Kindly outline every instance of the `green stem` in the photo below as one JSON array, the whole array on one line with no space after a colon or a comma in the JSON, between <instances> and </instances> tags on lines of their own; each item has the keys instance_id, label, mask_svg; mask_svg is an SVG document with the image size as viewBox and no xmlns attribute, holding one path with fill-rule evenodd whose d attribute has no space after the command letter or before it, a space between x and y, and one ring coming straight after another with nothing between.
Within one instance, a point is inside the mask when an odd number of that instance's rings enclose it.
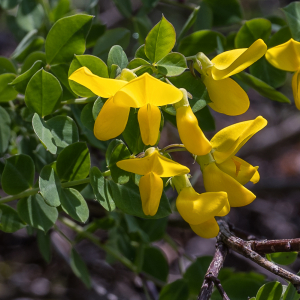
<instances>
[{"instance_id":1,"label":"green stem","mask_svg":"<svg viewBox=\"0 0 300 300\"><path fill-rule=\"evenodd\" d=\"M84 231L84 229L71 220L64 217L61 217L59 220L68 227L78 233L80 236L89 240L98 247L100 248L118 260L127 267L134 272L137 272L137 269L135 265L129 260L125 257L121 255L121 254L110 247L108 247L104 244L100 243L97 237L92 234L88 232Z\"/></svg>"},{"instance_id":2,"label":"green stem","mask_svg":"<svg viewBox=\"0 0 300 300\"><path fill-rule=\"evenodd\" d=\"M15 200L27 197L33 195L37 194L40 190L39 188L30 188L18 194L0 198L0 204L6 203ZM66 188L83 184L91 182L90 181L90 177L82 179L68 182L61 183L61 187L64 188ZM105 177L107 177L111 175L110 169L106 171L101 174Z\"/></svg>"},{"instance_id":3,"label":"green stem","mask_svg":"<svg viewBox=\"0 0 300 300\"><path fill-rule=\"evenodd\" d=\"M94 97L89 97L91 98L82 98L72 99L64 101L61 102L62 105L71 104L86 104L92 102L96 101L95 100Z\"/></svg>"},{"instance_id":4,"label":"green stem","mask_svg":"<svg viewBox=\"0 0 300 300\"><path fill-rule=\"evenodd\" d=\"M182 144L171 144L161 149L161 152L164 152L168 149L173 148L177 147L175 148L180 148L180 147L184 148L184 145Z\"/></svg>"},{"instance_id":5,"label":"green stem","mask_svg":"<svg viewBox=\"0 0 300 300\"><path fill-rule=\"evenodd\" d=\"M171 149L163 152L165 153L178 152L183 151L187 151L186 148L179 148L175 149Z\"/></svg>"}]
</instances>

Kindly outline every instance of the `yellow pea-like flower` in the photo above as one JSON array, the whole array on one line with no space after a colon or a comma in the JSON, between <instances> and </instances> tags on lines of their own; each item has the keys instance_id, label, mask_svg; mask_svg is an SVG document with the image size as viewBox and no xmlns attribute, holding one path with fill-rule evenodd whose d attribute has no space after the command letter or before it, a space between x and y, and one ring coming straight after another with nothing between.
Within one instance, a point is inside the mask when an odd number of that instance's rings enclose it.
<instances>
[{"instance_id":1,"label":"yellow pea-like flower","mask_svg":"<svg viewBox=\"0 0 300 300\"><path fill-rule=\"evenodd\" d=\"M204 185L207 192L214 192L223 191L227 193L230 206L235 207L245 206L251 203L257 197L250 191L243 186L250 181L254 183L258 182L260 178L258 167L255 167L235 155L244 144L256 133L267 125L267 121L262 117L260 116L253 120L238 123L227 127L218 132L211 140L212 149L211 153L205 157L197 157L197 160L201 166L203 174Z\"/></svg>"},{"instance_id":2,"label":"yellow pea-like flower","mask_svg":"<svg viewBox=\"0 0 300 300\"><path fill-rule=\"evenodd\" d=\"M163 190L163 182L161 177L171 177L186 174L190 172L188 168L176 162L161 155L157 149L152 147L147 149L145 153L145 157L141 158L137 158L124 160L117 162L117 166L122 169L126 171L144 176L140 179L139 188L142 202L142 206L144 214L147 215L154 216L158 209L160 200Z\"/></svg>"},{"instance_id":3,"label":"yellow pea-like flower","mask_svg":"<svg viewBox=\"0 0 300 300\"><path fill-rule=\"evenodd\" d=\"M300 79L299 75L300 67L300 42L293 40L295 39L291 39L284 43L269 49L266 54L266 58L270 64L277 68L282 70L296 73L293 75L292 84L293 95L296 107L300 110L300 92L299 87Z\"/></svg>"},{"instance_id":4,"label":"yellow pea-like flower","mask_svg":"<svg viewBox=\"0 0 300 300\"><path fill-rule=\"evenodd\" d=\"M176 111L176 118L177 126L180 138L186 149L193 154L198 155L205 155L211 151L212 147L210 143L204 134L199 126L198 121L192 110L190 106L180 106Z\"/></svg>"},{"instance_id":5,"label":"yellow pea-like flower","mask_svg":"<svg viewBox=\"0 0 300 300\"><path fill-rule=\"evenodd\" d=\"M158 106L162 106L175 103L182 99L182 94L180 90L173 86L163 82L146 73L128 82L123 80L104 78L95 75L87 67L81 67L68 78L84 86L100 97L109 98L104 105L99 114L95 122L94 131L95 136L100 140L106 140L114 138L121 134L125 129L128 119L130 107L139 108L138 117L143 143L146 145L152 145L156 144L159 134L159 127L161 119L161 114Z\"/></svg>"},{"instance_id":6,"label":"yellow pea-like flower","mask_svg":"<svg viewBox=\"0 0 300 300\"><path fill-rule=\"evenodd\" d=\"M203 53L198 53L197 58L203 66L208 66L201 69L197 63L194 64L195 69L201 73L203 82L206 86L211 100L212 102L208 104L211 108L220 113L228 115L238 115L242 114L248 110L250 102L246 92L233 80L229 78L229 77L242 71L262 57L267 52L267 47L263 40L259 39L248 48L231 50L224 52L218 55L210 63L207 63L208 58L205 58L203 63Z\"/></svg>"}]
</instances>

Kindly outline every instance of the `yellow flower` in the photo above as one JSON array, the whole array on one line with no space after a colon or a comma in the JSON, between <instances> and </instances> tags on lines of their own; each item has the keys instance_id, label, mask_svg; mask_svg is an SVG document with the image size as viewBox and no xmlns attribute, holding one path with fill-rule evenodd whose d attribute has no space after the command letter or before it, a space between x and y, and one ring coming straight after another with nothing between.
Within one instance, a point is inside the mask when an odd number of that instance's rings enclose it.
<instances>
[{"instance_id":1,"label":"yellow flower","mask_svg":"<svg viewBox=\"0 0 300 300\"><path fill-rule=\"evenodd\" d=\"M198 53L196 57L201 64L199 67L198 63L194 63L195 69L200 72L203 81L207 88L210 98L212 102L208 104L211 108L220 113L228 115L240 115L247 111L249 107L249 99L245 91L233 80L229 78L229 77L242 71L255 62L265 54L267 50L267 47L263 40L259 39L248 48L231 50L224 52L218 55L210 62L206 56L202 53Z\"/></svg>"},{"instance_id":2,"label":"yellow flower","mask_svg":"<svg viewBox=\"0 0 300 300\"><path fill-rule=\"evenodd\" d=\"M260 178L258 171L257 172L258 167L254 167L245 161L235 156L235 155L244 144L256 133L267 125L267 121L263 117L259 116L254 120L242 122L229 126L218 132L210 141L213 149L211 153L206 156L196 158L201 166L203 174L204 185L207 192L214 192L223 191L227 193L230 206L235 207L245 206L251 203L256 197L253 193L243 186L245 184L250 181L254 183L258 182Z\"/></svg>"},{"instance_id":3,"label":"yellow flower","mask_svg":"<svg viewBox=\"0 0 300 300\"><path fill-rule=\"evenodd\" d=\"M272 48L268 50L266 54L266 58L270 64L277 68L282 70L291 72L295 72L294 76L293 74L292 85L293 95L296 107L300 110L300 90L299 88L300 78L299 74L300 70L300 42L293 40L295 39L291 39L285 43L279 45Z\"/></svg>"},{"instance_id":4,"label":"yellow flower","mask_svg":"<svg viewBox=\"0 0 300 300\"><path fill-rule=\"evenodd\" d=\"M186 90L182 89L181 90L183 93L183 99L179 102L174 105L176 109L176 121L179 135L182 142L187 150L191 153L195 155L205 155L211 151L212 147L210 143L207 139L199 126L198 121L191 108L188 101L187 94Z\"/></svg>"},{"instance_id":5,"label":"yellow flower","mask_svg":"<svg viewBox=\"0 0 300 300\"><path fill-rule=\"evenodd\" d=\"M219 227L215 219L215 216L224 216L228 214L230 210L230 206L228 200L226 192L207 192L202 194L198 194L191 185L187 175L183 175L179 176L172 177L172 183L175 187L178 193L178 196L176 202L176 206L178 211L184 220L189 223L194 232L200 236L206 238L216 237L219 231Z\"/></svg>"},{"instance_id":6,"label":"yellow flower","mask_svg":"<svg viewBox=\"0 0 300 300\"><path fill-rule=\"evenodd\" d=\"M158 106L162 106L175 103L182 99L182 95L181 91L173 86L163 82L146 73L139 77L134 79L129 82L117 79L103 78L95 75L85 67L81 67L68 78L84 86L100 97L108 98L100 112L95 122L94 131L95 136L100 140L106 140L114 138L121 134L125 129L128 119L130 107L136 108L140 108L138 114L138 119L142 138L144 145L153 145L157 142L159 134L159 129L161 118L161 113Z\"/></svg>"},{"instance_id":7,"label":"yellow flower","mask_svg":"<svg viewBox=\"0 0 300 300\"><path fill-rule=\"evenodd\" d=\"M158 210L159 204L163 190L163 181L160 177L171 177L186 174L190 172L188 168L176 162L161 155L157 149L152 147L147 149L145 153L145 157L141 158L137 158L124 160L117 162L117 166L122 169L126 171L144 176L140 179L139 188L142 202L142 206L144 214L147 215L154 216Z\"/></svg>"}]
</instances>

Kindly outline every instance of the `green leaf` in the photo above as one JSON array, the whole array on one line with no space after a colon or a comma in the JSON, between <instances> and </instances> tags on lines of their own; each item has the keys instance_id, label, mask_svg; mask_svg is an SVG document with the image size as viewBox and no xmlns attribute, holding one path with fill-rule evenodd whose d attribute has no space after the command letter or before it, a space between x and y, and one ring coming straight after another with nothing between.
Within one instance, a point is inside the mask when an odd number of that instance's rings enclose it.
<instances>
[{"instance_id":1,"label":"green leaf","mask_svg":"<svg viewBox=\"0 0 300 300\"><path fill-rule=\"evenodd\" d=\"M82 14L78 14L76 15L62 18L55 23L47 35L45 47L47 63L52 64L66 63L72 61L74 54L79 55L84 53L86 48L85 45L85 41L91 26L93 16Z\"/></svg>"},{"instance_id":2,"label":"green leaf","mask_svg":"<svg viewBox=\"0 0 300 300\"><path fill-rule=\"evenodd\" d=\"M132 109L131 107L127 123L125 129L122 134L123 137L130 150L134 155L143 151L145 147L142 140L136 111L133 107Z\"/></svg>"},{"instance_id":3,"label":"green leaf","mask_svg":"<svg viewBox=\"0 0 300 300\"><path fill-rule=\"evenodd\" d=\"M85 284L87 288L91 288L91 281L89 273L85 263L79 255L75 250L76 249L72 249L70 259L70 264L71 268L76 276Z\"/></svg>"},{"instance_id":4,"label":"green leaf","mask_svg":"<svg viewBox=\"0 0 300 300\"><path fill-rule=\"evenodd\" d=\"M196 32L195 32L182 39L180 43L179 44L179 52L186 56L190 56L195 55L199 52L203 52L207 55L211 53L216 51L218 44L217 38L219 37L224 47L226 39L221 33L215 31L207 30L201 30Z\"/></svg>"},{"instance_id":5,"label":"green leaf","mask_svg":"<svg viewBox=\"0 0 300 300\"><path fill-rule=\"evenodd\" d=\"M249 70L251 74L252 75L263 81L274 88L276 88L280 87L285 83L286 77L286 72L276 68L269 63L264 56L256 62L252 65L250 66Z\"/></svg>"},{"instance_id":6,"label":"green leaf","mask_svg":"<svg viewBox=\"0 0 300 300\"><path fill-rule=\"evenodd\" d=\"M24 37L15 50L11 56L11 58L17 60L18 62L22 62L26 59L28 55L35 51L37 51L41 49L45 42L44 38L35 36L37 32L37 30L32 30Z\"/></svg>"},{"instance_id":7,"label":"green leaf","mask_svg":"<svg viewBox=\"0 0 300 300\"><path fill-rule=\"evenodd\" d=\"M188 285L189 293L192 295L198 295L202 285L204 278L205 275L210 264L212 260L212 256L201 256L203 257L198 257L195 262L192 263L187 269L184 275L183 276Z\"/></svg>"},{"instance_id":8,"label":"green leaf","mask_svg":"<svg viewBox=\"0 0 300 300\"><path fill-rule=\"evenodd\" d=\"M209 5L207 3L203 2L202 2L200 7L200 11L198 13L197 18L195 22L194 29L194 31L197 31L206 29L210 29L212 28L213 20L213 12Z\"/></svg>"},{"instance_id":9,"label":"green leaf","mask_svg":"<svg viewBox=\"0 0 300 300\"><path fill-rule=\"evenodd\" d=\"M90 154L88 149L86 143L82 142L78 142L70 145L63 149L59 155L58 155L56 167L57 172L60 179L66 181L72 181L86 178L89 173L90 165Z\"/></svg>"},{"instance_id":10,"label":"green leaf","mask_svg":"<svg viewBox=\"0 0 300 300\"><path fill-rule=\"evenodd\" d=\"M92 111L93 109L94 103L90 102L91 103L86 104L83 109L82 109L80 118L83 125L91 131L93 132L95 122Z\"/></svg>"},{"instance_id":11,"label":"green leaf","mask_svg":"<svg viewBox=\"0 0 300 300\"><path fill-rule=\"evenodd\" d=\"M34 163L31 157L23 154L18 154L20 155L15 155L10 157L6 159L6 163L3 171L1 180L2 188L4 192L10 195L15 195L22 192L27 189L32 187L33 185L35 168Z\"/></svg>"},{"instance_id":12,"label":"green leaf","mask_svg":"<svg viewBox=\"0 0 300 300\"><path fill-rule=\"evenodd\" d=\"M18 93L11 85L8 85L16 78L16 74L6 73L0 75L0 103L3 102L8 102L15 99L17 97Z\"/></svg>"},{"instance_id":13,"label":"green leaf","mask_svg":"<svg viewBox=\"0 0 300 300\"><path fill-rule=\"evenodd\" d=\"M156 62L160 60L168 54L173 48L176 42L176 33L174 28L172 24L163 16L160 22L154 26L147 36L145 42L145 54L152 62Z\"/></svg>"},{"instance_id":14,"label":"green leaf","mask_svg":"<svg viewBox=\"0 0 300 300\"><path fill-rule=\"evenodd\" d=\"M117 45L115 44L119 45L124 49L126 49L129 44L130 39L130 35L131 35L129 30L124 28L114 28L116 29L107 30L104 35L101 36L96 43L94 48L93 51L93 55L95 55L106 61L108 56L108 53L112 46Z\"/></svg>"},{"instance_id":15,"label":"green leaf","mask_svg":"<svg viewBox=\"0 0 300 300\"><path fill-rule=\"evenodd\" d=\"M198 6L194 8L192 13L190 15L185 23L182 28L178 36L177 41L178 43L182 38L194 24L197 18L198 13L200 8L200 6ZM202 5L201 6L202 8Z\"/></svg>"},{"instance_id":16,"label":"green leaf","mask_svg":"<svg viewBox=\"0 0 300 300\"><path fill-rule=\"evenodd\" d=\"M296 288L294 287L292 283L289 283L289 284L283 295L282 300L298 300L300 297L300 296L297 292Z\"/></svg>"},{"instance_id":17,"label":"green leaf","mask_svg":"<svg viewBox=\"0 0 300 300\"><path fill-rule=\"evenodd\" d=\"M296 1L291 3L282 9L286 17L287 23L289 26L292 36L296 41L300 41L300 3Z\"/></svg>"},{"instance_id":18,"label":"green leaf","mask_svg":"<svg viewBox=\"0 0 300 300\"><path fill-rule=\"evenodd\" d=\"M115 204L113 200L111 192L109 187L109 183L102 174L100 170L96 167L92 167L90 170L90 183L92 187L97 201L108 211L113 211L115 208Z\"/></svg>"},{"instance_id":19,"label":"green leaf","mask_svg":"<svg viewBox=\"0 0 300 300\"><path fill-rule=\"evenodd\" d=\"M122 15L126 18L130 18L132 14L131 0L113 0L114 3Z\"/></svg>"},{"instance_id":20,"label":"green leaf","mask_svg":"<svg viewBox=\"0 0 300 300\"><path fill-rule=\"evenodd\" d=\"M88 49L94 47L99 37L103 35L104 34L106 30L106 26L100 23L95 23L93 24L92 24L91 28L86 40L86 48Z\"/></svg>"},{"instance_id":21,"label":"green leaf","mask_svg":"<svg viewBox=\"0 0 300 300\"><path fill-rule=\"evenodd\" d=\"M0 105L0 156L2 156L4 154L8 147L11 135L11 129L10 127L11 123L11 119L9 115L6 110L2 107Z\"/></svg>"},{"instance_id":22,"label":"green leaf","mask_svg":"<svg viewBox=\"0 0 300 300\"><path fill-rule=\"evenodd\" d=\"M290 29L288 26L284 26L273 35L269 40L267 44L269 49L270 48L271 48L284 43L288 41L288 40L292 38Z\"/></svg>"},{"instance_id":23,"label":"green leaf","mask_svg":"<svg viewBox=\"0 0 300 300\"><path fill-rule=\"evenodd\" d=\"M48 264L51 260L51 243L50 234L48 233L45 234L43 231L39 230L37 232L37 241L39 250L42 256Z\"/></svg>"},{"instance_id":24,"label":"green leaf","mask_svg":"<svg viewBox=\"0 0 300 300\"><path fill-rule=\"evenodd\" d=\"M26 226L22 220L20 218L16 210L9 206L4 204L0 204L0 230L8 233L12 233L16 231L25 227Z\"/></svg>"},{"instance_id":25,"label":"green leaf","mask_svg":"<svg viewBox=\"0 0 300 300\"><path fill-rule=\"evenodd\" d=\"M213 131L216 129L215 124L214 118L211 114L209 109L207 106L202 109L196 112L195 115L198 121L200 128L204 131Z\"/></svg>"},{"instance_id":26,"label":"green leaf","mask_svg":"<svg viewBox=\"0 0 300 300\"><path fill-rule=\"evenodd\" d=\"M166 228L167 227L168 219L166 216L165 218L157 219L138 219L140 226L141 229L148 235L150 243L161 239L164 237Z\"/></svg>"},{"instance_id":27,"label":"green leaf","mask_svg":"<svg viewBox=\"0 0 300 300\"><path fill-rule=\"evenodd\" d=\"M44 62L43 62L39 60L33 64L31 68L24 73L15 78L10 84L11 85L20 93L25 94L26 88L30 80L35 73L45 66Z\"/></svg>"},{"instance_id":28,"label":"green leaf","mask_svg":"<svg viewBox=\"0 0 300 300\"><path fill-rule=\"evenodd\" d=\"M21 4L19 6L17 14L16 19L17 24L24 30L28 32L35 29L39 29L41 26L43 22L44 16L44 12L42 4L34 0L22 0Z\"/></svg>"},{"instance_id":29,"label":"green leaf","mask_svg":"<svg viewBox=\"0 0 300 300\"><path fill-rule=\"evenodd\" d=\"M64 188L66 189L62 189L62 192L60 200L61 202L61 206L64 211L75 220L82 223L86 222L89 216L89 210L87 204L85 200L80 193L76 189L70 188Z\"/></svg>"},{"instance_id":30,"label":"green leaf","mask_svg":"<svg viewBox=\"0 0 300 300\"><path fill-rule=\"evenodd\" d=\"M243 19L241 6L239 1L237 0L204 0L203 2L207 4L211 9L213 13L213 25L216 26L220 26L229 25L240 22Z\"/></svg>"},{"instance_id":31,"label":"green leaf","mask_svg":"<svg viewBox=\"0 0 300 300\"><path fill-rule=\"evenodd\" d=\"M70 1L68 0L59 0L57 4L51 11L49 15L51 21L54 22L55 22L65 16L70 10Z\"/></svg>"},{"instance_id":32,"label":"green leaf","mask_svg":"<svg viewBox=\"0 0 300 300\"><path fill-rule=\"evenodd\" d=\"M94 103L93 105L92 112L94 121L95 119L96 121L98 114L99 116L100 111L102 108L105 102L101 97L98 97Z\"/></svg>"},{"instance_id":33,"label":"green leaf","mask_svg":"<svg viewBox=\"0 0 300 300\"><path fill-rule=\"evenodd\" d=\"M25 102L28 107L33 110L41 116L45 116L50 114L56 109L60 102L62 94L62 88L59 82L56 77L42 69L33 75L28 84L26 89L25 96Z\"/></svg>"},{"instance_id":34,"label":"green leaf","mask_svg":"<svg viewBox=\"0 0 300 300\"><path fill-rule=\"evenodd\" d=\"M160 73L169 77L176 76L178 76L184 72L187 68L186 61L185 57L182 54L174 52L167 55L159 61L156 64L157 68L159 72Z\"/></svg>"},{"instance_id":35,"label":"green leaf","mask_svg":"<svg viewBox=\"0 0 300 300\"><path fill-rule=\"evenodd\" d=\"M276 263L277 264L283 265L287 265L291 264L297 259L298 253L296 252L279 252L275 253L269 254L268 253L267 258L270 260Z\"/></svg>"},{"instance_id":36,"label":"green leaf","mask_svg":"<svg viewBox=\"0 0 300 300\"><path fill-rule=\"evenodd\" d=\"M26 59L25 59L23 64L21 67L21 74L25 72L31 68L35 62L39 60L43 62L46 66L46 57L44 52L39 51L35 51L28 55Z\"/></svg>"},{"instance_id":37,"label":"green leaf","mask_svg":"<svg viewBox=\"0 0 300 300\"><path fill-rule=\"evenodd\" d=\"M235 39L235 47L238 48L247 48L258 39L262 39L266 42L268 39L271 33L272 25L270 21L266 19L261 18L257 18L245 22L238 32Z\"/></svg>"},{"instance_id":38,"label":"green leaf","mask_svg":"<svg viewBox=\"0 0 300 300\"><path fill-rule=\"evenodd\" d=\"M68 74L69 76L78 69L84 66L88 68L92 73L100 77L108 78L109 77L108 73L108 69L106 65L102 60L95 56L89 55L77 55L73 60L70 66L69 72ZM71 80L69 80L69 82L70 86L74 93L83 97L91 97L96 95L91 91L85 87Z\"/></svg>"},{"instance_id":39,"label":"green leaf","mask_svg":"<svg viewBox=\"0 0 300 300\"><path fill-rule=\"evenodd\" d=\"M57 209L46 204L42 196L38 194L29 197L25 198L20 199L17 205L17 210L21 218L28 224L33 227L41 230L47 232L54 224L58 218L58 214Z\"/></svg>"},{"instance_id":40,"label":"green leaf","mask_svg":"<svg viewBox=\"0 0 300 300\"><path fill-rule=\"evenodd\" d=\"M151 74L153 73L152 69L152 65L147 61L141 58L134 58L134 59L130 61L127 67L129 69L133 69L137 68L141 66L143 66L143 67L135 72L137 76L139 76L146 72L149 72L147 73Z\"/></svg>"},{"instance_id":41,"label":"green leaf","mask_svg":"<svg viewBox=\"0 0 300 300\"><path fill-rule=\"evenodd\" d=\"M170 78L169 79L173 85L174 84L177 88L183 88L187 90L193 97L193 98L189 100L190 105L194 113L195 113L203 108L207 105L207 103L211 102L207 91L205 86L200 78L194 77L191 72L185 72L179 76ZM171 109L171 111L167 110L164 110L171 114L176 115L176 113L175 109ZM169 109L172 106L168 106Z\"/></svg>"},{"instance_id":42,"label":"green leaf","mask_svg":"<svg viewBox=\"0 0 300 300\"><path fill-rule=\"evenodd\" d=\"M37 113L33 117L32 122L33 128L36 134L48 150L53 154L59 153L62 149L78 141L79 139L78 130L76 125L72 118L65 116L57 116L52 118L45 122Z\"/></svg>"},{"instance_id":43,"label":"green leaf","mask_svg":"<svg viewBox=\"0 0 300 300\"><path fill-rule=\"evenodd\" d=\"M8 58L0 56L0 74L7 73L17 73L16 69L13 63Z\"/></svg>"},{"instance_id":44,"label":"green leaf","mask_svg":"<svg viewBox=\"0 0 300 300\"><path fill-rule=\"evenodd\" d=\"M282 286L280 282L269 282L261 287L258 292L256 296L256 300L280 300L282 292Z\"/></svg>"},{"instance_id":45,"label":"green leaf","mask_svg":"<svg viewBox=\"0 0 300 300\"><path fill-rule=\"evenodd\" d=\"M40 192L44 199L47 204L51 206L56 207L60 205L61 191L61 186L60 181L57 175L51 165L46 165L42 170L39 176L39 184Z\"/></svg>"},{"instance_id":46,"label":"green leaf","mask_svg":"<svg viewBox=\"0 0 300 300\"><path fill-rule=\"evenodd\" d=\"M149 60L145 53L145 45L141 45L136 51L135 54L135 58L140 58L145 60L149 62Z\"/></svg>"},{"instance_id":47,"label":"green leaf","mask_svg":"<svg viewBox=\"0 0 300 300\"><path fill-rule=\"evenodd\" d=\"M159 296L159 300L187 300L189 297L189 290L186 282L182 279L179 279L169 284L165 285L161 291ZM199 289L198 293L200 291Z\"/></svg>"},{"instance_id":48,"label":"green leaf","mask_svg":"<svg viewBox=\"0 0 300 300\"><path fill-rule=\"evenodd\" d=\"M156 219L163 218L167 216L171 213L171 210L169 202L164 192L163 192L158 210L155 216L147 216L143 213L141 200L140 196L139 189L135 184L130 181L127 183L122 185L114 183L113 181L109 181L109 182L113 197L113 199L117 207L125 213L139 217L149 219Z\"/></svg>"},{"instance_id":49,"label":"green leaf","mask_svg":"<svg viewBox=\"0 0 300 300\"><path fill-rule=\"evenodd\" d=\"M59 80L62 86L63 90L62 100L68 100L77 98L77 96L72 90L70 86L68 78L69 66L68 64L60 64L52 66L51 67L50 72Z\"/></svg>"},{"instance_id":50,"label":"green leaf","mask_svg":"<svg viewBox=\"0 0 300 300\"><path fill-rule=\"evenodd\" d=\"M165 257L162 252L162 251L155 247L150 247L150 246L145 248L144 253L144 262L142 268L143 271L148 274L164 282L166 282L169 271L169 268L168 263Z\"/></svg>"},{"instance_id":51,"label":"green leaf","mask_svg":"<svg viewBox=\"0 0 300 300\"><path fill-rule=\"evenodd\" d=\"M128 182L130 177L129 178L130 173L119 168L116 164L119 161L125 159L129 159L131 154L126 146L123 141L116 139L112 141L111 142L107 149L106 155L106 159L107 165L111 172L112 179L117 183L122 184L124 184Z\"/></svg>"},{"instance_id":52,"label":"green leaf","mask_svg":"<svg viewBox=\"0 0 300 300\"><path fill-rule=\"evenodd\" d=\"M263 81L257 78L252 75L245 72L239 72L241 73L235 75L234 77L242 81L249 86L254 89L263 96L275 101L287 103L290 103L290 100L283 94L279 92L271 86L267 84Z\"/></svg>"},{"instance_id":53,"label":"green leaf","mask_svg":"<svg viewBox=\"0 0 300 300\"><path fill-rule=\"evenodd\" d=\"M3 9L8 10L13 8L19 4L21 0L0 0L0 5Z\"/></svg>"},{"instance_id":54,"label":"green leaf","mask_svg":"<svg viewBox=\"0 0 300 300\"><path fill-rule=\"evenodd\" d=\"M146 15L139 16L140 14L139 12L139 14L132 18L135 31L136 31L133 36L134 36L134 38L138 39L139 43L142 44L144 43L147 35L151 29L152 27L152 23L149 17Z\"/></svg>"},{"instance_id":55,"label":"green leaf","mask_svg":"<svg viewBox=\"0 0 300 300\"><path fill-rule=\"evenodd\" d=\"M107 64L109 72L110 74L110 71L112 64L118 65L122 71L128 64L128 59L126 54L123 50L121 46L117 45L114 45L110 50L108 55Z\"/></svg>"}]
</instances>

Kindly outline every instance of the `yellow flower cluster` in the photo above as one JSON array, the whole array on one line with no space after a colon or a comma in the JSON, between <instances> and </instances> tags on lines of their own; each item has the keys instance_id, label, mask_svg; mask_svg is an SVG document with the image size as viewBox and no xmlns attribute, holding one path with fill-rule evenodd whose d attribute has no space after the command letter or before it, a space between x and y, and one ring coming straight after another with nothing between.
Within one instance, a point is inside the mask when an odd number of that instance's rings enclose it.
<instances>
[{"instance_id":1,"label":"yellow flower cluster","mask_svg":"<svg viewBox=\"0 0 300 300\"><path fill-rule=\"evenodd\" d=\"M143 144L153 146L158 143L161 118L160 106L172 104L176 110L176 119L179 136L186 150L195 156L202 170L206 193L198 194L191 185L188 178L189 169L167 157L155 147L148 148L142 158L137 157L117 162L117 166L122 169L142 176L139 185L143 211L145 215L154 216L157 212L164 185L162 178L172 178L172 184L179 194L176 203L178 211L186 222L188 222L196 234L206 238L214 237L220 232L215 216L224 216L229 213L231 207L238 207L250 204L255 199L255 195L243 186L250 181L254 183L259 181L258 167L254 167L245 161L235 156L238 151L253 135L266 126L267 122L263 117L259 116L254 120L238 123L225 128L217 133L210 141L205 137L189 104L187 90L177 88L146 73L138 77L131 71L124 69L118 79L101 78L95 75L84 66L75 71L69 79L81 84L97 95L107 99L95 122L94 133L99 140L108 140L116 137L124 131L128 119L130 108L138 108L138 120ZM202 80L206 86L211 100L209 106L217 112L229 115L238 115L243 113L249 108L249 98L242 88L233 80L229 77L247 68L265 54L268 49L262 40L257 40L247 49L238 49L225 52L218 55L211 61L202 53L197 54L193 62L193 66L200 74ZM269 52L267 59L275 65L275 61L280 60L283 49ZM300 43L293 41L289 41L286 47L291 53L296 54L300 53ZM296 71L297 90L298 94L298 75L300 66L297 55L297 65L284 63L291 70Z\"/></svg>"}]
</instances>

